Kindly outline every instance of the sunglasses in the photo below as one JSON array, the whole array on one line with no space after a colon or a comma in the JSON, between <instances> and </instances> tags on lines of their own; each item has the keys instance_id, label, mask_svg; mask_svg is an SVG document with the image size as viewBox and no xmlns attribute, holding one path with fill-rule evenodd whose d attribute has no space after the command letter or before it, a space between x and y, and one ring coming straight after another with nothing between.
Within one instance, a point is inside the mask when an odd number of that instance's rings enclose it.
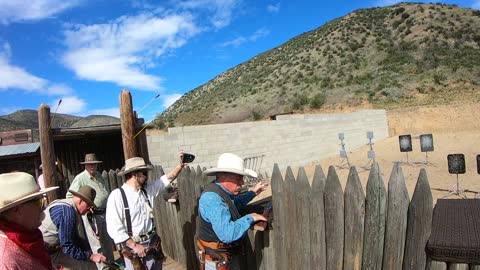
<instances>
[{"instance_id":1,"label":"sunglasses","mask_svg":"<svg viewBox=\"0 0 480 270\"><path fill-rule=\"evenodd\" d=\"M37 206L42 209L42 211L46 208L47 204L47 200L45 196L44 198L43 196L29 201L30 202L34 202L36 206Z\"/></svg>"}]
</instances>

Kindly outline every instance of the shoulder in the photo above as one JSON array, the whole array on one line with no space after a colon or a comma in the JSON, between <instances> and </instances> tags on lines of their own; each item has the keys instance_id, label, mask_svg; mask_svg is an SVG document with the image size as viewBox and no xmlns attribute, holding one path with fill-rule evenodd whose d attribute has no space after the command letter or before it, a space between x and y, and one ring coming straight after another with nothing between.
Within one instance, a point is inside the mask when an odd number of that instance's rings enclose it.
<instances>
[{"instance_id":1,"label":"shoulder","mask_svg":"<svg viewBox=\"0 0 480 270\"><path fill-rule=\"evenodd\" d=\"M221 197L217 194L213 192L207 191L208 192L204 192L200 197L199 204L206 206L210 205L214 203L219 203L223 202Z\"/></svg>"}]
</instances>

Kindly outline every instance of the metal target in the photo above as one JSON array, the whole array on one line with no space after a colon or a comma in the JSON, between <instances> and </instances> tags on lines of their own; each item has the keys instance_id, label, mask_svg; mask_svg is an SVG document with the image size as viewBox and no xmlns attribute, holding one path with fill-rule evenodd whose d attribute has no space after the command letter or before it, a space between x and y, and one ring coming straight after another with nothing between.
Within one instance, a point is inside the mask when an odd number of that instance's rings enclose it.
<instances>
[{"instance_id":1,"label":"metal target","mask_svg":"<svg viewBox=\"0 0 480 270\"><path fill-rule=\"evenodd\" d=\"M465 158L464 154L450 154L447 156L448 166L448 170L450 174L463 174L466 172L465 165Z\"/></svg>"},{"instance_id":2,"label":"metal target","mask_svg":"<svg viewBox=\"0 0 480 270\"><path fill-rule=\"evenodd\" d=\"M401 135L400 134L399 139L400 152L411 152L412 150L412 146L411 135Z\"/></svg>"},{"instance_id":3,"label":"metal target","mask_svg":"<svg viewBox=\"0 0 480 270\"><path fill-rule=\"evenodd\" d=\"M420 135L420 140L421 152L430 152L434 151L433 138L432 134L422 134L424 135Z\"/></svg>"}]
</instances>

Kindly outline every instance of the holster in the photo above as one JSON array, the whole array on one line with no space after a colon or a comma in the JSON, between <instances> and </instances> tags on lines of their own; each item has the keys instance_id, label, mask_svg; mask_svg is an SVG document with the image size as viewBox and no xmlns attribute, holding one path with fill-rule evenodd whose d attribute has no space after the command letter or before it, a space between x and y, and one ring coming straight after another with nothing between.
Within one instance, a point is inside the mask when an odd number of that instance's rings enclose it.
<instances>
[{"instance_id":1,"label":"holster","mask_svg":"<svg viewBox=\"0 0 480 270\"><path fill-rule=\"evenodd\" d=\"M198 239L197 241L197 245L199 249L199 254L200 264L201 270L204 270L206 261L216 262L216 269L221 270L229 270L229 263L231 259L232 255L239 253L240 245L234 245L226 244L219 242L209 242Z\"/></svg>"},{"instance_id":2,"label":"holster","mask_svg":"<svg viewBox=\"0 0 480 270\"><path fill-rule=\"evenodd\" d=\"M145 250L146 256L150 256L150 255L154 256L155 260L160 261L165 261L165 256L162 249L161 244L161 239L155 234L150 241L149 246ZM133 253L131 249L124 244L120 244L118 248L123 256L131 261L133 266L135 270L145 270L147 269L144 263L142 258L140 258L137 254Z\"/></svg>"}]
</instances>

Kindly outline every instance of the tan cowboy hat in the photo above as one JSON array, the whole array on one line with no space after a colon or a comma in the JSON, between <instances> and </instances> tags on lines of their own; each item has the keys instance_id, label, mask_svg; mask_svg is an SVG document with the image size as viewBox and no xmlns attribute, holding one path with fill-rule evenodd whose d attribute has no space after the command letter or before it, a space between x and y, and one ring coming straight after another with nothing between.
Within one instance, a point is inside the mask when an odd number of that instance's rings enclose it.
<instances>
[{"instance_id":1,"label":"tan cowboy hat","mask_svg":"<svg viewBox=\"0 0 480 270\"><path fill-rule=\"evenodd\" d=\"M84 186L83 186L77 191L72 190L68 190L69 192L73 194L73 196L79 197L83 200L91 207L96 208L96 206L94 202L96 195L96 191L91 186L87 185Z\"/></svg>"},{"instance_id":2,"label":"tan cowboy hat","mask_svg":"<svg viewBox=\"0 0 480 270\"><path fill-rule=\"evenodd\" d=\"M102 161L97 160L95 153L89 153L85 155L85 157L84 162L80 162L80 164L96 164L104 162Z\"/></svg>"},{"instance_id":3,"label":"tan cowboy hat","mask_svg":"<svg viewBox=\"0 0 480 270\"><path fill-rule=\"evenodd\" d=\"M13 207L19 205L42 195L48 192L52 191L59 188L58 186L41 189L37 184L33 176L27 173L23 172L14 172L8 173L0 174L0 213Z\"/></svg>"},{"instance_id":4,"label":"tan cowboy hat","mask_svg":"<svg viewBox=\"0 0 480 270\"><path fill-rule=\"evenodd\" d=\"M146 164L143 158L139 157L135 157L128 159L125 161L125 165L118 174L119 175L121 176L131 172L136 171L142 170L143 171L148 170L148 171L153 169L153 166Z\"/></svg>"},{"instance_id":5,"label":"tan cowboy hat","mask_svg":"<svg viewBox=\"0 0 480 270\"><path fill-rule=\"evenodd\" d=\"M230 153L223 153L218 157L217 167L205 170L204 173L207 175L214 175L219 172L232 173L255 178L257 177L257 173L252 170L244 168L244 160L238 156Z\"/></svg>"}]
</instances>

